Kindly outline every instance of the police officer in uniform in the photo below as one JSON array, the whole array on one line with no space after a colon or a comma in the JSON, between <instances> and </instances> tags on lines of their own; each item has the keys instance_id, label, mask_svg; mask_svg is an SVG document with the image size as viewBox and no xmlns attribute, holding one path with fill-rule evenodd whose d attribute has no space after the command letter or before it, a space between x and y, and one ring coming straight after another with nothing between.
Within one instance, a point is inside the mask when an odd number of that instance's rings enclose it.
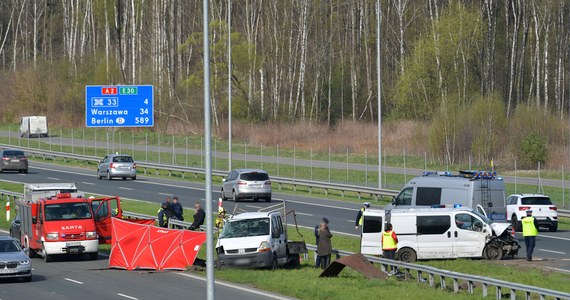
<instances>
[{"instance_id":1,"label":"police officer in uniform","mask_svg":"<svg viewBox=\"0 0 570 300\"><path fill-rule=\"evenodd\" d=\"M523 235L525 242L526 251L526 255L527 261L532 261L532 256L536 241L536 237L538 234L538 224L536 219L532 215L532 210L526 210L526 217L521 218Z\"/></svg>"},{"instance_id":2,"label":"police officer in uniform","mask_svg":"<svg viewBox=\"0 0 570 300\"><path fill-rule=\"evenodd\" d=\"M369 202L365 202L364 204L363 202L363 206L358 212L355 223L355 229L358 230L360 226L364 225L363 224L363 214L366 209L370 208L370 204Z\"/></svg>"}]
</instances>

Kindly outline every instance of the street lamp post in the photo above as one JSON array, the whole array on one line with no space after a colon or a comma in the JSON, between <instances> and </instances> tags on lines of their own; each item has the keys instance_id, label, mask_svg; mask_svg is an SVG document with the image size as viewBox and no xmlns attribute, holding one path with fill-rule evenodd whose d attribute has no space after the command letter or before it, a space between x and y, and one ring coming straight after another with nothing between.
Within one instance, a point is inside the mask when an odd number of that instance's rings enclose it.
<instances>
[{"instance_id":1,"label":"street lamp post","mask_svg":"<svg viewBox=\"0 0 570 300\"><path fill-rule=\"evenodd\" d=\"M227 34L228 44L227 48L228 54L227 53L228 67L228 171L231 172L232 168L232 81L231 83L232 78L232 74L231 43L231 0L228 0L227 7L228 12L227 25L227 29L228 33Z\"/></svg>"},{"instance_id":2,"label":"street lamp post","mask_svg":"<svg viewBox=\"0 0 570 300\"><path fill-rule=\"evenodd\" d=\"M378 188L381 189L382 187L382 119L381 115L382 111L381 106L381 60L380 27L381 19L380 0L377 0L376 5L376 14L377 28L376 37L377 71L377 96L378 118Z\"/></svg>"}]
</instances>

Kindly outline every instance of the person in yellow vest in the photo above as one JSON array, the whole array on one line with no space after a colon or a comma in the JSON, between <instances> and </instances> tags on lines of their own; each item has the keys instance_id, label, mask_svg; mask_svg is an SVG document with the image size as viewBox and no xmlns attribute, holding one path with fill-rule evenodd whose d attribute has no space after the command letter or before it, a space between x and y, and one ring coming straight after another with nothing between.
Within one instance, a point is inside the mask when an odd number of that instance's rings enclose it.
<instances>
[{"instance_id":1,"label":"person in yellow vest","mask_svg":"<svg viewBox=\"0 0 570 300\"><path fill-rule=\"evenodd\" d=\"M365 202L364 204L363 202L363 206L358 212L355 223L355 229L358 230L363 224L363 214L366 209L370 208L370 204L369 202Z\"/></svg>"},{"instance_id":2,"label":"person in yellow vest","mask_svg":"<svg viewBox=\"0 0 570 300\"><path fill-rule=\"evenodd\" d=\"M220 234L223 228L224 224L226 220L226 213L225 209L222 208L219 212L218 217L215 222L215 226L218 230L218 235Z\"/></svg>"},{"instance_id":3,"label":"person in yellow vest","mask_svg":"<svg viewBox=\"0 0 570 300\"><path fill-rule=\"evenodd\" d=\"M396 253L398 240L396 233L393 230L391 223L386 223L385 229L382 233L381 241L382 245L383 254L383 258L395 260ZM395 269L392 267L392 273L395 273Z\"/></svg>"},{"instance_id":4,"label":"person in yellow vest","mask_svg":"<svg viewBox=\"0 0 570 300\"><path fill-rule=\"evenodd\" d=\"M526 216L521 219L523 235L525 242L526 251L526 255L527 261L532 261L532 256L536 241L536 237L538 234L538 224L536 219L532 215L532 210L526 210Z\"/></svg>"}]
</instances>

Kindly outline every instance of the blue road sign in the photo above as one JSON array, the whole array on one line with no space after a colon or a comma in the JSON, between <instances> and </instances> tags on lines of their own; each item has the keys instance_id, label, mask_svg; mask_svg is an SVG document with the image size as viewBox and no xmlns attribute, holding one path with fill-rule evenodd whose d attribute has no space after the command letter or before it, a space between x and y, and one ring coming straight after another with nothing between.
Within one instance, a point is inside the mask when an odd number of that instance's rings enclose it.
<instances>
[{"instance_id":1,"label":"blue road sign","mask_svg":"<svg viewBox=\"0 0 570 300\"><path fill-rule=\"evenodd\" d=\"M153 110L154 106L153 85L141 85L139 86L86 86L86 97L85 101L86 115L86 127L152 127L154 124L154 117Z\"/></svg>"}]
</instances>

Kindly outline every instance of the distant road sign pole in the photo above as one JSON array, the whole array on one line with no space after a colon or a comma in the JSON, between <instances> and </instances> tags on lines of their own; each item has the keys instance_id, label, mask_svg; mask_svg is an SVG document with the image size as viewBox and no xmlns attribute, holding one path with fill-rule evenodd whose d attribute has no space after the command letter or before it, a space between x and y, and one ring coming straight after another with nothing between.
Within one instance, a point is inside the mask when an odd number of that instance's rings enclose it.
<instances>
[{"instance_id":1,"label":"distant road sign pole","mask_svg":"<svg viewBox=\"0 0 570 300\"><path fill-rule=\"evenodd\" d=\"M211 122L210 99L210 74L209 51L209 35L208 0L203 0L203 51L204 55L203 59L204 69L203 79L204 79L204 115L205 155L205 199L207 235L206 246L207 257L206 261L207 289L207 300L215 300L214 289L214 273L213 228L212 205L212 170L211 159L212 155L211 150Z\"/></svg>"},{"instance_id":2,"label":"distant road sign pole","mask_svg":"<svg viewBox=\"0 0 570 300\"><path fill-rule=\"evenodd\" d=\"M228 52L227 56L228 62L228 146L228 172L231 172L232 168L232 83L231 81L232 77L231 54L231 0L228 0L228 22L227 26L228 30Z\"/></svg>"},{"instance_id":3,"label":"distant road sign pole","mask_svg":"<svg viewBox=\"0 0 570 300\"><path fill-rule=\"evenodd\" d=\"M86 115L85 121L86 127L152 127L154 124L154 97L152 85L131 86L113 85L105 86L86 86L86 97L85 101Z\"/></svg>"},{"instance_id":4,"label":"distant road sign pole","mask_svg":"<svg viewBox=\"0 0 570 300\"><path fill-rule=\"evenodd\" d=\"M380 35L381 15L380 4L380 0L377 0L376 5L376 17L377 25L376 31L377 63L377 88L378 124L378 188L381 189L382 187L382 119L381 115L382 111L381 106L381 52Z\"/></svg>"}]
</instances>

